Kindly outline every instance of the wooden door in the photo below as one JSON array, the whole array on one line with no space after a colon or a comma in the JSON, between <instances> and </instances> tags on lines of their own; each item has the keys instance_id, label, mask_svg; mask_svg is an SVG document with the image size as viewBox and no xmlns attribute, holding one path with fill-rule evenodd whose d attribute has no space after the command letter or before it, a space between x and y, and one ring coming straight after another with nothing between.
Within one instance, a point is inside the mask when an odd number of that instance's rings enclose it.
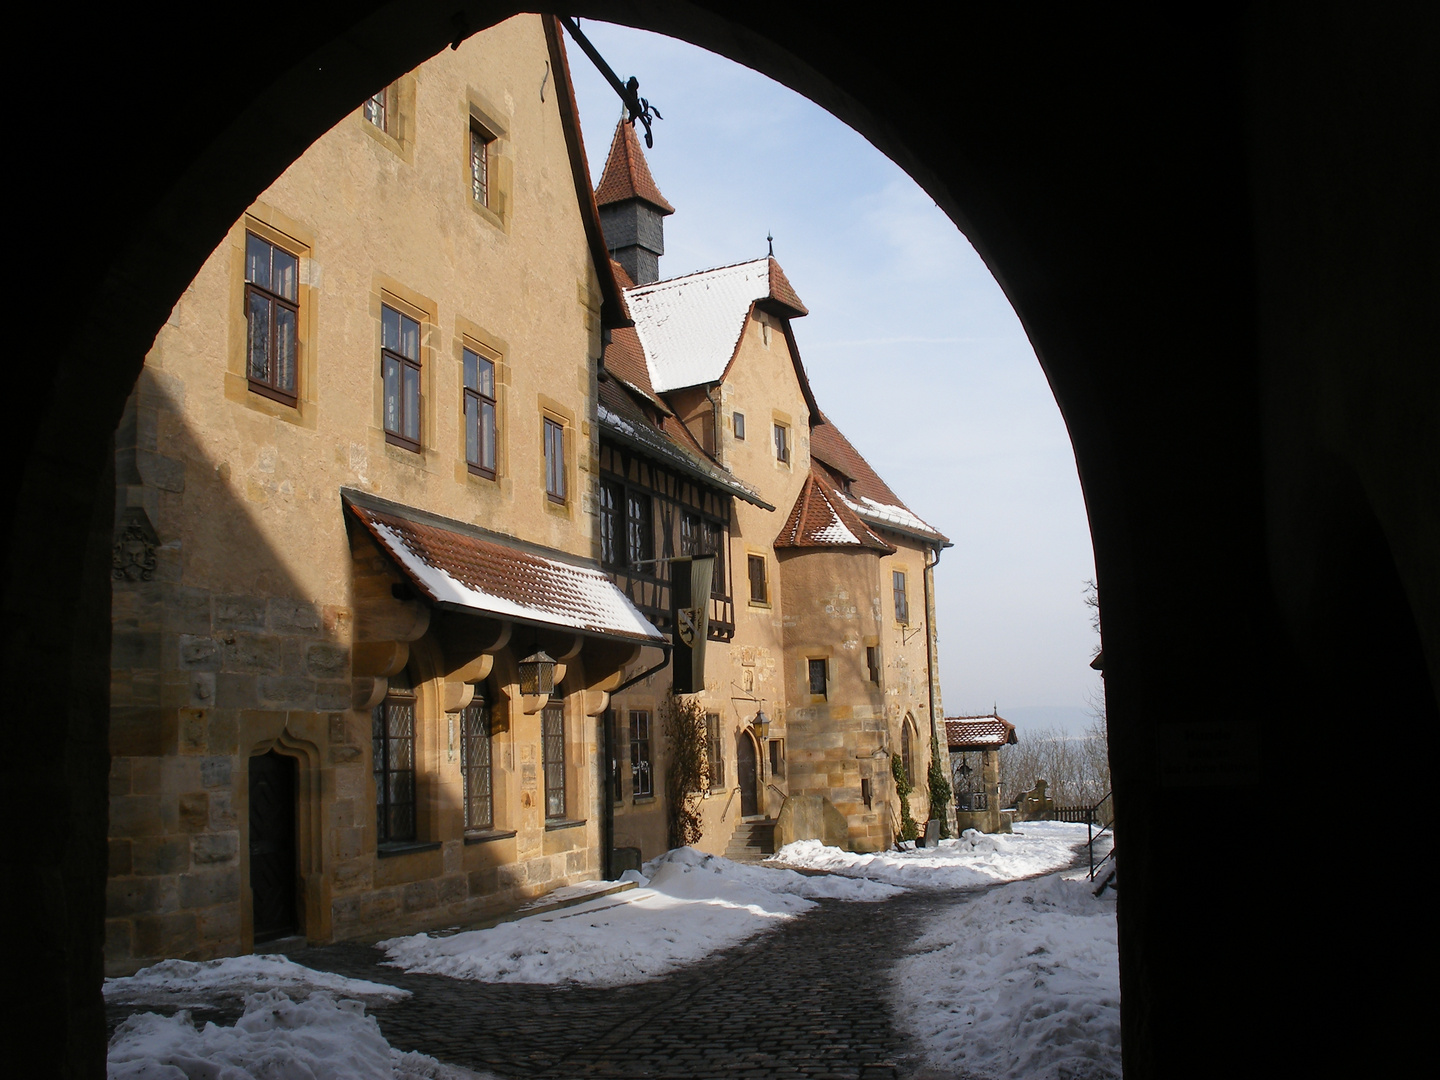
<instances>
[{"instance_id":1,"label":"wooden door","mask_svg":"<svg viewBox=\"0 0 1440 1080\"><path fill-rule=\"evenodd\" d=\"M740 732L737 741L737 781L741 790L741 816L753 816L759 814L759 783L758 766L755 742L746 732Z\"/></svg>"}]
</instances>

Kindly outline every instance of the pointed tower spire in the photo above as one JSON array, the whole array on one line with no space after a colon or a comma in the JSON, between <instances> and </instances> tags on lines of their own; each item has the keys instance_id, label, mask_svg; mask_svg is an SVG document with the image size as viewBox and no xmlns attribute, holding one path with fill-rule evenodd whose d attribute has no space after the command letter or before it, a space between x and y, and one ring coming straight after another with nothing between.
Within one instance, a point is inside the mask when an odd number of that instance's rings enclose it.
<instances>
[{"instance_id":1,"label":"pointed tower spire","mask_svg":"<svg viewBox=\"0 0 1440 1080\"><path fill-rule=\"evenodd\" d=\"M637 285L659 280L658 259L663 253L663 218L675 212L654 181L633 126L622 119L617 126L607 160L595 193L607 246L613 258L622 265Z\"/></svg>"}]
</instances>

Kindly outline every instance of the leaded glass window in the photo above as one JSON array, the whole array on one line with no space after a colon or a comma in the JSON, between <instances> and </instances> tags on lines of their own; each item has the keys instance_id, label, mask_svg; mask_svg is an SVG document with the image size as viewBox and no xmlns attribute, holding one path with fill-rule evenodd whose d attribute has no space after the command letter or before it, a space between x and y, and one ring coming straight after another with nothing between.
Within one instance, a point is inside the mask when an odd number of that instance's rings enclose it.
<instances>
[{"instance_id":1,"label":"leaded glass window","mask_svg":"<svg viewBox=\"0 0 1440 1080\"><path fill-rule=\"evenodd\" d=\"M481 689L477 686L474 697L461 714L461 760L465 829L470 830L483 830L493 828L492 746L489 707Z\"/></svg>"},{"instance_id":2,"label":"leaded glass window","mask_svg":"<svg viewBox=\"0 0 1440 1080\"><path fill-rule=\"evenodd\" d=\"M247 373L250 390L290 405L297 404L296 375L298 343L298 257L252 233L246 233L245 298L247 325Z\"/></svg>"},{"instance_id":3,"label":"leaded glass window","mask_svg":"<svg viewBox=\"0 0 1440 1080\"><path fill-rule=\"evenodd\" d=\"M649 711L634 710L629 713L632 778L632 794L636 797L648 797L653 795L653 783L651 749L651 715Z\"/></svg>"},{"instance_id":4,"label":"leaded glass window","mask_svg":"<svg viewBox=\"0 0 1440 1080\"><path fill-rule=\"evenodd\" d=\"M415 791L415 748L416 702L415 695L403 674L392 679L386 699L372 711L373 770L376 794L377 838L379 843L413 841L416 836Z\"/></svg>"},{"instance_id":5,"label":"leaded glass window","mask_svg":"<svg viewBox=\"0 0 1440 1080\"><path fill-rule=\"evenodd\" d=\"M652 514L652 501L650 495L638 490L626 489L627 563L632 568L654 560L654 534Z\"/></svg>"},{"instance_id":6,"label":"leaded glass window","mask_svg":"<svg viewBox=\"0 0 1440 1080\"><path fill-rule=\"evenodd\" d=\"M542 709L542 731L546 808L546 817L552 819L564 818L566 814L566 774L564 708L557 702L553 702Z\"/></svg>"},{"instance_id":7,"label":"leaded glass window","mask_svg":"<svg viewBox=\"0 0 1440 1080\"><path fill-rule=\"evenodd\" d=\"M609 566L618 566L620 561L621 504L624 497L623 488L611 482L602 481L599 486L599 526L602 564Z\"/></svg>"}]
</instances>

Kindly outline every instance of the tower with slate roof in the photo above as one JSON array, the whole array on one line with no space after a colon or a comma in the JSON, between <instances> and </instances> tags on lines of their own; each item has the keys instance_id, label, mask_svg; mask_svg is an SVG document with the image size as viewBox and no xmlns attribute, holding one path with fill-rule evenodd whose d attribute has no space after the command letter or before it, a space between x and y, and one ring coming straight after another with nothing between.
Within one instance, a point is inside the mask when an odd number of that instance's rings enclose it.
<instances>
[{"instance_id":1,"label":"tower with slate roof","mask_svg":"<svg viewBox=\"0 0 1440 1080\"><path fill-rule=\"evenodd\" d=\"M625 270L636 285L659 280L658 259L664 252L663 219L675 211L659 190L647 165L633 126L622 119L617 126L600 182L595 193L602 227L611 255Z\"/></svg>"}]
</instances>

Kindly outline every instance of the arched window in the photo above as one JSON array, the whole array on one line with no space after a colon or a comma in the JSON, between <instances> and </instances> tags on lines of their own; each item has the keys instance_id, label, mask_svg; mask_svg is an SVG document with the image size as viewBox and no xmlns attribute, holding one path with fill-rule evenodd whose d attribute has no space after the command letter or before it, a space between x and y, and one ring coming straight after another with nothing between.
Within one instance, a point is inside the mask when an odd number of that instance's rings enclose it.
<instances>
[{"instance_id":1,"label":"arched window","mask_svg":"<svg viewBox=\"0 0 1440 1080\"><path fill-rule=\"evenodd\" d=\"M913 741L912 734L913 722L908 715L902 724L901 745L902 763L907 781L913 785L916 781L915 777L913 755Z\"/></svg>"},{"instance_id":2,"label":"arched window","mask_svg":"<svg viewBox=\"0 0 1440 1080\"><path fill-rule=\"evenodd\" d=\"M466 706L461 715L461 761L465 827L468 832L494 828L490 708L483 687L477 686L470 704Z\"/></svg>"},{"instance_id":3,"label":"arched window","mask_svg":"<svg viewBox=\"0 0 1440 1080\"><path fill-rule=\"evenodd\" d=\"M377 841L382 843L413 841L416 836L415 792L415 752L416 696L407 674L403 672L391 678L386 698L375 709L372 716L373 766L376 795Z\"/></svg>"},{"instance_id":4,"label":"arched window","mask_svg":"<svg viewBox=\"0 0 1440 1080\"><path fill-rule=\"evenodd\" d=\"M566 765L565 740L566 736L563 700L557 687L553 692L549 702L542 708L542 746L546 799L546 819L565 819L567 808Z\"/></svg>"}]
</instances>

